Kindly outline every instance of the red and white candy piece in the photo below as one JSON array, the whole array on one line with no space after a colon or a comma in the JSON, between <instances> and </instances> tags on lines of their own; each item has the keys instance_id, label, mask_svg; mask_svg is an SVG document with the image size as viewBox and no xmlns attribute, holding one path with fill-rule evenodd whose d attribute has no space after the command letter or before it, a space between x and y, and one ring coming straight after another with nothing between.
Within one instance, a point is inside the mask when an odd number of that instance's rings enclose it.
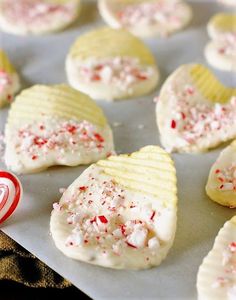
<instances>
[{"instance_id":1,"label":"red and white candy piece","mask_svg":"<svg viewBox=\"0 0 236 300\"><path fill-rule=\"evenodd\" d=\"M0 169L0 224L10 217L15 210L22 196L23 192L22 186L18 178L16 177L12 174L8 172L2 171Z\"/></svg>"}]
</instances>

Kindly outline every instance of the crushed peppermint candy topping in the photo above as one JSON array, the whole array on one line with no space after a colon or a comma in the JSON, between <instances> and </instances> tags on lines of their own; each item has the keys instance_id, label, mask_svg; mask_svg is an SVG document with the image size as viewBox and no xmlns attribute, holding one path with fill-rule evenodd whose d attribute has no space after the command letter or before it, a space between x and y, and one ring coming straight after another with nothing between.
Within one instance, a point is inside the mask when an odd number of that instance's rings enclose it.
<instances>
[{"instance_id":1,"label":"crushed peppermint candy topping","mask_svg":"<svg viewBox=\"0 0 236 300\"><path fill-rule=\"evenodd\" d=\"M0 6L1 10L4 11L4 14L7 19L10 20L16 24L23 25L33 24L38 25L45 23L51 23L54 17L62 16L67 19L74 15L71 5L67 4L55 4L40 0L22 0L18 1L12 0L2 0Z\"/></svg>"},{"instance_id":2,"label":"crushed peppermint candy topping","mask_svg":"<svg viewBox=\"0 0 236 300\"><path fill-rule=\"evenodd\" d=\"M223 287L228 284L229 280L226 278L222 277L218 277L214 283L213 281L212 288L216 288Z\"/></svg>"},{"instance_id":3,"label":"crushed peppermint candy topping","mask_svg":"<svg viewBox=\"0 0 236 300\"><path fill-rule=\"evenodd\" d=\"M232 241L227 245L225 249L222 253L222 265L224 268L223 273L219 276L215 280L212 285L212 288L227 288L229 292L229 290L236 286L236 241Z\"/></svg>"},{"instance_id":4,"label":"crushed peppermint candy topping","mask_svg":"<svg viewBox=\"0 0 236 300\"><path fill-rule=\"evenodd\" d=\"M53 209L56 211L61 211L62 210L62 206L58 203L53 203Z\"/></svg>"},{"instance_id":5,"label":"crushed peppermint candy topping","mask_svg":"<svg viewBox=\"0 0 236 300\"><path fill-rule=\"evenodd\" d=\"M197 92L194 87L187 85L184 90L179 93L178 97L182 101L173 101L175 106L172 110L172 117L170 121L169 128L178 132L188 145L195 144L197 139L200 139L211 135L213 132L218 131L224 132L226 126L230 126L234 123L236 116L236 97L232 97L229 103L223 105L216 103L212 105L205 103L193 103L192 98L195 94ZM176 100L176 93L171 86L170 91Z\"/></svg>"},{"instance_id":6,"label":"crushed peppermint candy topping","mask_svg":"<svg viewBox=\"0 0 236 300\"><path fill-rule=\"evenodd\" d=\"M12 92L13 81L11 77L11 75L6 72L2 70L0 70L0 98L4 97L6 101L11 102L12 102L13 98L13 90Z\"/></svg>"},{"instance_id":7,"label":"crushed peppermint candy topping","mask_svg":"<svg viewBox=\"0 0 236 300\"><path fill-rule=\"evenodd\" d=\"M236 191L236 163L232 163L231 165L226 168L222 169L216 169L215 171L215 175L218 181L219 185L218 184L218 189L222 191Z\"/></svg>"},{"instance_id":8,"label":"crushed peppermint candy topping","mask_svg":"<svg viewBox=\"0 0 236 300\"><path fill-rule=\"evenodd\" d=\"M229 32L225 34L216 39L216 40L220 46L218 48L218 53L222 55L232 56L236 58L236 32Z\"/></svg>"},{"instance_id":9,"label":"crushed peppermint candy topping","mask_svg":"<svg viewBox=\"0 0 236 300\"><path fill-rule=\"evenodd\" d=\"M98 133L94 125L86 121L79 122L74 120L64 121L57 119L52 119L48 120L46 119L37 124L28 124L18 130L16 144L15 146L18 154L23 152L30 156L32 160L36 160L42 156L49 155L50 151L57 150L62 157L66 152L73 153L80 150L82 147L89 151L101 152L104 148L105 139Z\"/></svg>"},{"instance_id":10,"label":"crushed peppermint candy topping","mask_svg":"<svg viewBox=\"0 0 236 300\"><path fill-rule=\"evenodd\" d=\"M126 27L130 27L134 26L138 24L142 24L144 26L148 26L152 25L159 24L163 27L163 35L168 33L168 28L179 28L181 25L183 17L183 12L182 7L179 1L173 1L159 0L150 3L146 2L135 4L126 5L125 7L117 12L117 17L122 25L122 26Z\"/></svg>"},{"instance_id":11,"label":"crushed peppermint candy topping","mask_svg":"<svg viewBox=\"0 0 236 300\"><path fill-rule=\"evenodd\" d=\"M124 249L129 249L133 251L141 249L148 249L151 255L155 255L161 243L155 235L154 226L154 221L160 215L150 206L144 206L139 208L140 217L133 216L133 212L128 213L129 217L124 217L125 210L137 210L137 203L130 201L126 198L126 192L115 181L110 179L102 181L93 177L92 172L86 181L86 186L82 185L74 188L71 198L64 197L63 206L54 208L59 212L67 213L67 222L71 227L71 233L65 241L65 245L69 247L88 246L100 246L103 251L107 254L109 249L114 255L121 256Z\"/></svg>"},{"instance_id":12,"label":"crushed peppermint candy topping","mask_svg":"<svg viewBox=\"0 0 236 300\"><path fill-rule=\"evenodd\" d=\"M101 82L107 84L114 84L120 89L125 91L132 92L132 87L133 85L147 80L151 78L153 74L153 67L140 65L139 60L135 58L125 57L115 57L111 59L98 60L92 60L78 66L78 71L84 81L89 82Z\"/></svg>"},{"instance_id":13,"label":"crushed peppermint candy topping","mask_svg":"<svg viewBox=\"0 0 236 300\"><path fill-rule=\"evenodd\" d=\"M12 81L8 73L2 70L0 70L0 93L4 90L6 86L8 86L12 84Z\"/></svg>"},{"instance_id":14,"label":"crushed peppermint candy topping","mask_svg":"<svg viewBox=\"0 0 236 300\"><path fill-rule=\"evenodd\" d=\"M236 253L236 240L235 242L231 242L228 246L231 253Z\"/></svg>"}]
</instances>

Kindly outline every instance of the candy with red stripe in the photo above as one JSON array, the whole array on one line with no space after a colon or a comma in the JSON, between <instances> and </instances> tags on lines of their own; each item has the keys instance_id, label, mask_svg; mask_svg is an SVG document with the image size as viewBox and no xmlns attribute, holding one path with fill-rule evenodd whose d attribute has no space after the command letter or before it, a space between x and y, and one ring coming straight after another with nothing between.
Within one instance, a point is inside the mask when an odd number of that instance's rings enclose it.
<instances>
[{"instance_id":1,"label":"candy with red stripe","mask_svg":"<svg viewBox=\"0 0 236 300\"><path fill-rule=\"evenodd\" d=\"M18 178L12 174L8 172L0 170L0 223L4 222L7 219L12 215L18 205L23 193L22 185L21 184Z\"/></svg>"}]
</instances>

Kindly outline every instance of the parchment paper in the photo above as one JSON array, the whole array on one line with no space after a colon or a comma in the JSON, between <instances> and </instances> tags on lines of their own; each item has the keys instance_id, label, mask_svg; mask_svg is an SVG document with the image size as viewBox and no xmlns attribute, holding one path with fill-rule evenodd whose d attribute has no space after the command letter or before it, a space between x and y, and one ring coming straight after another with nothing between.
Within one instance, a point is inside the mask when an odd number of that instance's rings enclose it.
<instances>
[{"instance_id":1,"label":"parchment paper","mask_svg":"<svg viewBox=\"0 0 236 300\"><path fill-rule=\"evenodd\" d=\"M145 271L116 271L81 263L65 257L56 249L49 233L49 222L52 203L60 199L59 188L66 187L82 173L84 167L70 168L62 167L52 168L45 172L38 174L20 177L24 187L24 197L15 214L0 228L7 234L91 297L97 299L196 299L196 276L199 265L212 246L215 236L226 220L232 217L236 211L228 209L214 203L207 198L204 189L210 167L220 152L219 148L206 154L198 155L173 155L177 167L179 195L178 214L178 228L174 245L167 258L159 267ZM77 36L91 29L104 24L97 12L95 2L91 1L84 1L84 6L80 20L64 32L42 37L19 37L1 33L1 39L2 47L6 50L17 69L22 74L23 88L38 83L51 84L65 82L64 61L69 48ZM183 63L195 62L206 63L203 54L203 48L209 39L206 30L207 21L215 13L226 8L211 1L190 1L194 11L194 18L190 26L185 30L167 39L154 39L145 41L151 48L156 57L161 71L162 81L174 70ZM122 126L113 128L117 152L131 152L149 144L160 144L155 120L153 96L158 94L159 87L156 92L142 99L125 101L117 103L101 103L111 123L120 122ZM213 70L224 83L232 86L236 86L236 79L233 75ZM0 129L3 129L8 109L0 110ZM142 130L139 125L145 125ZM0 167L4 168L3 163Z\"/></svg>"}]
</instances>

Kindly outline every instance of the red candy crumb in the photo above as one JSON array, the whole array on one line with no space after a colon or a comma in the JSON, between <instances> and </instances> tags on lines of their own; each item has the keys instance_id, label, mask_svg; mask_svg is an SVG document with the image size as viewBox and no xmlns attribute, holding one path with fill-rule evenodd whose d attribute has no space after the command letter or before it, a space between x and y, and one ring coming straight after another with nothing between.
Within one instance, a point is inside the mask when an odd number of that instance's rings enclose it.
<instances>
[{"instance_id":1,"label":"red candy crumb","mask_svg":"<svg viewBox=\"0 0 236 300\"><path fill-rule=\"evenodd\" d=\"M137 249L137 247L126 241L126 243L129 247Z\"/></svg>"},{"instance_id":2,"label":"red candy crumb","mask_svg":"<svg viewBox=\"0 0 236 300\"><path fill-rule=\"evenodd\" d=\"M85 191L89 188L86 186L82 186L78 188L80 189L79 190L81 191Z\"/></svg>"},{"instance_id":3,"label":"red candy crumb","mask_svg":"<svg viewBox=\"0 0 236 300\"><path fill-rule=\"evenodd\" d=\"M67 131L73 134L75 133L77 129L76 126L70 125L67 126Z\"/></svg>"},{"instance_id":4,"label":"red candy crumb","mask_svg":"<svg viewBox=\"0 0 236 300\"><path fill-rule=\"evenodd\" d=\"M100 81L101 79L101 77L99 75L95 74L94 74L92 78L93 81Z\"/></svg>"},{"instance_id":5,"label":"red candy crumb","mask_svg":"<svg viewBox=\"0 0 236 300\"><path fill-rule=\"evenodd\" d=\"M147 76L139 74L135 76L140 80L147 80Z\"/></svg>"},{"instance_id":6,"label":"red candy crumb","mask_svg":"<svg viewBox=\"0 0 236 300\"><path fill-rule=\"evenodd\" d=\"M97 133L95 133L94 136L99 142L103 143L104 141L103 137L99 134Z\"/></svg>"},{"instance_id":7,"label":"red candy crumb","mask_svg":"<svg viewBox=\"0 0 236 300\"><path fill-rule=\"evenodd\" d=\"M105 224L108 223L108 221L105 216L98 216L98 217L102 224L103 223Z\"/></svg>"},{"instance_id":8,"label":"red candy crumb","mask_svg":"<svg viewBox=\"0 0 236 300\"><path fill-rule=\"evenodd\" d=\"M9 94L8 96L7 94L7 99L10 103L11 102L13 97L11 97L13 96Z\"/></svg>"},{"instance_id":9,"label":"red candy crumb","mask_svg":"<svg viewBox=\"0 0 236 300\"><path fill-rule=\"evenodd\" d=\"M229 244L229 248L231 252L236 252L236 242L233 242Z\"/></svg>"},{"instance_id":10,"label":"red candy crumb","mask_svg":"<svg viewBox=\"0 0 236 300\"><path fill-rule=\"evenodd\" d=\"M126 230L125 227L127 227L123 224L121 224L120 227L122 235L124 235L125 237L126 233L125 235Z\"/></svg>"},{"instance_id":11,"label":"red candy crumb","mask_svg":"<svg viewBox=\"0 0 236 300\"><path fill-rule=\"evenodd\" d=\"M155 216L156 212L157 211L153 211L152 216L151 214L150 220L153 220Z\"/></svg>"},{"instance_id":12,"label":"red candy crumb","mask_svg":"<svg viewBox=\"0 0 236 300\"><path fill-rule=\"evenodd\" d=\"M194 89L192 87L188 87L187 89L187 93L190 95L193 95L194 93Z\"/></svg>"},{"instance_id":13,"label":"red candy crumb","mask_svg":"<svg viewBox=\"0 0 236 300\"><path fill-rule=\"evenodd\" d=\"M40 146L42 146L47 143L47 140L40 137L35 137L34 140L34 144Z\"/></svg>"},{"instance_id":14,"label":"red candy crumb","mask_svg":"<svg viewBox=\"0 0 236 300\"><path fill-rule=\"evenodd\" d=\"M225 49L224 48L220 48L219 51L220 54L224 54L225 53Z\"/></svg>"},{"instance_id":15,"label":"red candy crumb","mask_svg":"<svg viewBox=\"0 0 236 300\"><path fill-rule=\"evenodd\" d=\"M94 218L90 220L90 223L92 223L96 222L96 215Z\"/></svg>"},{"instance_id":16,"label":"red candy crumb","mask_svg":"<svg viewBox=\"0 0 236 300\"><path fill-rule=\"evenodd\" d=\"M177 125L175 120L172 120L171 123L171 128L174 129L176 128L176 124Z\"/></svg>"}]
</instances>

